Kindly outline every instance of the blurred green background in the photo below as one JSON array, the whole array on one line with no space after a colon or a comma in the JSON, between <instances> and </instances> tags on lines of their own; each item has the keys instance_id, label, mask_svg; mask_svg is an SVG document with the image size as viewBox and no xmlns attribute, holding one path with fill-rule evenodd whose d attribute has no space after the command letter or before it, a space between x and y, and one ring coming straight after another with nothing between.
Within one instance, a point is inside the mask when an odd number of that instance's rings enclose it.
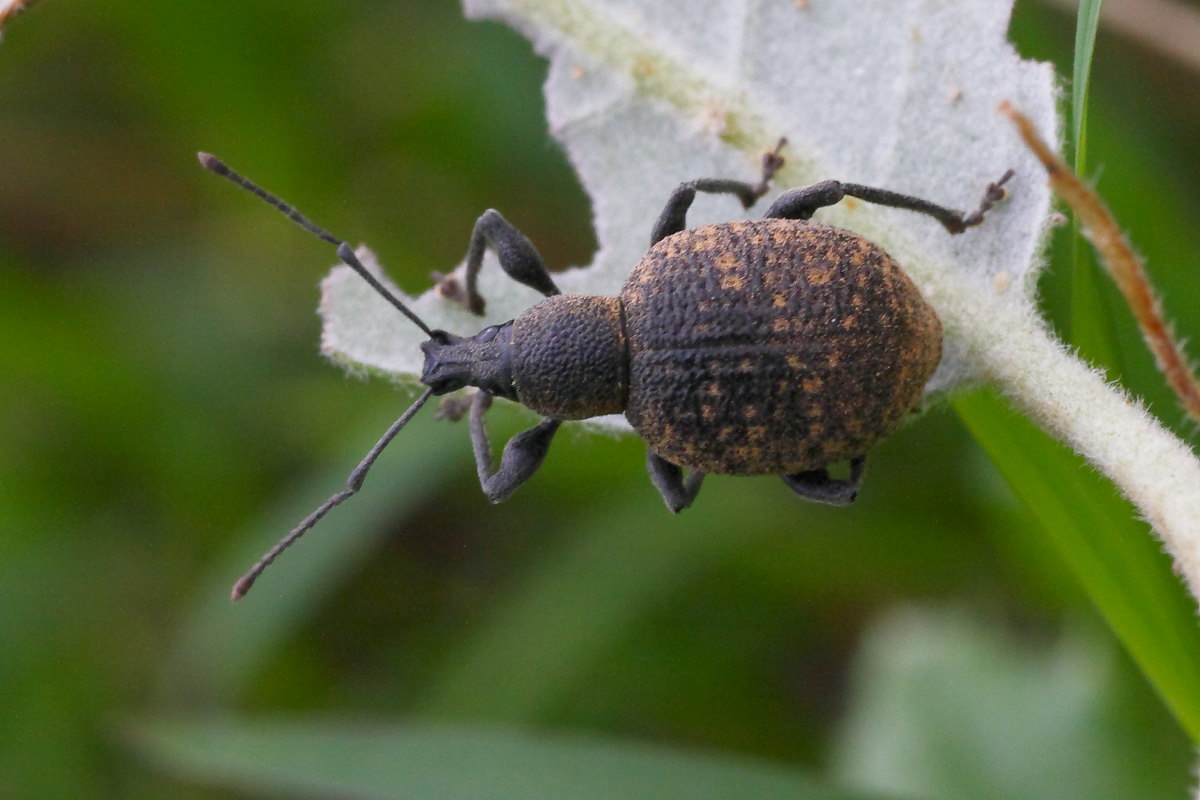
<instances>
[{"instance_id":1,"label":"blurred green background","mask_svg":"<svg viewBox=\"0 0 1200 800\"><path fill-rule=\"evenodd\" d=\"M544 124L540 88L545 65L518 35L498 24L464 22L456 3L425 1L174 3L45 0L10 23L0 47L0 797L243 797L262 787L164 757L145 728L154 719L437 720L596 734L755 757L856 782L846 750L862 711L897 609L919 608L917 631L951 612L946 637L995 636L996 653L1043 666L1021 673L1028 685L1092 692L1090 731L1112 738L1104 748L1069 747L1045 774L1090 773L1115 759L1145 778L1140 797L1181 797L1190 779L1189 741L1088 604L1072 573L951 410L935 410L877 449L860 503L845 511L800 503L778 480L709 478L694 509L672 518L646 478L640 441L562 433L540 473L506 504L490 508L478 489L465 427L421 416L382 459L362 493L280 563L242 604L229 605L227 587L261 550L331 492L408 401L408 391L346 377L317 357L316 285L334 258L326 247L195 165L196 150L214 151L340 236L370 243L402 287L415 292L462 257L475 216L499 206L555 265L586 263L594 246L587 201ZM1200 335L1196 252L1200 252L1200 73L1102 27L1094 67L1088 156L1100 189L1140 249L1182 337ZM1107 283L1100 286L1119 350L1103 354L1117 377L1188 441L1196 441ZM1063 9L1022 1L1012 24L1017 49L1070 71L1074 17ZM1043 293L1051 317L1068 332L1070 226L1058 230ZM497 438L529 423L522 411L493 410ZM1067 642L1090 655L1069 668L1047 659ZM997 760L1029 743L997 736Z\"/></svg>"}]
</instances>

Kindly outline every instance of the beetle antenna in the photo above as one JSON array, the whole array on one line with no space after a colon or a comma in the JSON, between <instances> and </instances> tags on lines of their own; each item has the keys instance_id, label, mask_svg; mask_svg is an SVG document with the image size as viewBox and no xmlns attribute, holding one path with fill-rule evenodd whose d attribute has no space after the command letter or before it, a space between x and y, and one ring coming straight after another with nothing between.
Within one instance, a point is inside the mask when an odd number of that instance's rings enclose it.
<instances>
[{"instance_id":1,"label":"beetle antenna","mask_svg":"<svg viewBox=\"0 0 1200 800\"><path fill-rule=\"evenodd\" d=\"M297 224L327 242L336 246L339 258L356 272L377 292L425 332L431 338L435 338L432 329L384 286L364 267L348 244L313 223L292 206L236 172L215 156L201 151L197 157L204 168L231 181L276 208Z\"/></svg>"},{"instance_id":2,"label":"beetle antenna","mask_svg":"<svg viewBox=\"0 0 1200 800\"><path fill-rule=\"evenodd\" d=\"M432 396L433 390L428 388L388 429L348 477L346 488L334 494L311 513L258 560L234 585L231 592L231 600L237 601L247 593L257 579L276 558L312 528L332 509L356 493L361 487L367 474L380 454L397 434Z\"/></svg>"}]
</instances>

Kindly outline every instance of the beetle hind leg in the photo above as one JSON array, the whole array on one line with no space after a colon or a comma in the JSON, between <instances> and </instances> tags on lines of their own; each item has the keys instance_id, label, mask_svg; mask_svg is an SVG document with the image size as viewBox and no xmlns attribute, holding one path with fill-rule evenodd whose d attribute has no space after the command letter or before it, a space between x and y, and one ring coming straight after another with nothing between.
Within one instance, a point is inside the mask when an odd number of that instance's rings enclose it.
<instances>
[{"instance_id":1,"label":"beetle hind leg","mask_svg":"<svg viewBox=\"0 0 1200 800\"><path fill-rule=\"evenodd\" d=\"M818 209L833 205L848 196L885 206L909 210L931 216L943 225L950 234L958 234L983 222L985 214L998 202L1006 196L1004 186L1015 174L1009 169L998 181L988 184L978 208L970 213L944 207L920 198L884 189L833 180L827 180L805 187L790 190L779 197L766 212L765 217L801 220L809 220Z\"/></svg>"},{"instance_id":2,"label":"beetle hind leg","mask_svg":"<svg viewBox=\"0 0 1200 800\"><path fill-rule=\"evenodd\" d=\"M692 504L700 489L705 473L694 469L684 480L682 468L669 462L649 450L647 456L647 469L651 480L662 496L669 510L673 513L678 513Z\"/></svg>"},{"instance_id":3,"label":"beetle hind leg","mask_svg":"<svg viewBox=\"0 0 1200 800\"><path fill-rule=\"evenodd\" d=\"M781 476L782 480L798 495L808 500L836 506L845 506L855 502L865 469L865 455L850 459L850 476L846 479L833 479L825 467Z\"/></svg>"},{"instance_id":4,"label":"beetle hind leg","mask_svg":"<svg viewBox=\"0 0 1200 800\"><path fill-rule=\"evenodd\" d=\"M774 149L763 154L761 178L757 184L730 179L698 179L682 183L675 189L654 225L651 238L652 246L668 236L685 230L687 226L686 217L697 191L716 194L732 194L738 197L744 208L749 208L768 191L771 180L785 162L780 153L787 139L781 138Z\"/></svg>"}]
</instances>

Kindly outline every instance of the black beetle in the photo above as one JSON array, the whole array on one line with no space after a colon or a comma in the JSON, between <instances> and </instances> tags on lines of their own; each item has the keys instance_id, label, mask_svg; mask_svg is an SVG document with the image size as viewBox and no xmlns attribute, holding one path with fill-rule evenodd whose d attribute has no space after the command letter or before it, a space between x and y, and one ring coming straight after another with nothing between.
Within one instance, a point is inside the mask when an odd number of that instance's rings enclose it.
<instances>
[{"instance_id":1,"label":"black beetle","mask_svg":"<svg viewBox=\"0 0 1200 800\"><path fill-rule=\"evenodd\" d=\"M561 422L621 412L647 444L647 472L673 513L692 504L705 474L778 475L801 497L838 506L853 502L861 483L867 450L894 430L915 405L941 357L941 326L935 313L897 263L879 247L852 232L808 221L816 210L849 197L930 215L954 235L981 223L1013 172L987 187L980 207L970 215L889 190L829 180L781 194L762 219L686 228L686 215L697 192L734 194L748 209L764 192L781 163L783 140L764 159L760 183L703 178L678 185L653 227L650 250L635 267L617 297L561 294L532 243L493 209L482 214L474 226L467 255L465 304L477 314L485 307L475 284L485 250L492 247L507 275L547 297L511 320L466 338L430 328L368 272L347 245L207 153L198 155L203 166L251 191L336 248L339 258L427 334L422 381L428 388L375 445L349 477L346 488L331 497L281 540L233 587L233 599L239 599L274 558L359 488L379 453L430 397L475 386L470 406L470 434L481 486L492 503L505 499L538 469ZM545 418L507 443L496 469L483 418L495 395L522 403ZM827 466L849 460L849 478L832 478Z\"/></svg>"}]
</instances>

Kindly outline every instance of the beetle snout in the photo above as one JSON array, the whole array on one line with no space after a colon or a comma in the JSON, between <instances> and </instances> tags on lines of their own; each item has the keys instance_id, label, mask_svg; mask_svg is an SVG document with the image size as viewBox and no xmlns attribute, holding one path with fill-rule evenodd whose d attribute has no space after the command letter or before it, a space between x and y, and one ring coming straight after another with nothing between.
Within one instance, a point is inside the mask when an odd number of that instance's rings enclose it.
<instances>
[{"instance_id":1,"label":"beetle snout","mask_svg":"<svg viewBox=\"0 0 1200 800\"><path fill-rule=\"evenodd\" d=\"M435 395L442 395L459 389L467 385L471 376L470 364L459 357L463 338L438 330L433 332L433 338L422 343L421 348L425 354L421 382L430 387Z\"/></svg>"}]
</instances>

